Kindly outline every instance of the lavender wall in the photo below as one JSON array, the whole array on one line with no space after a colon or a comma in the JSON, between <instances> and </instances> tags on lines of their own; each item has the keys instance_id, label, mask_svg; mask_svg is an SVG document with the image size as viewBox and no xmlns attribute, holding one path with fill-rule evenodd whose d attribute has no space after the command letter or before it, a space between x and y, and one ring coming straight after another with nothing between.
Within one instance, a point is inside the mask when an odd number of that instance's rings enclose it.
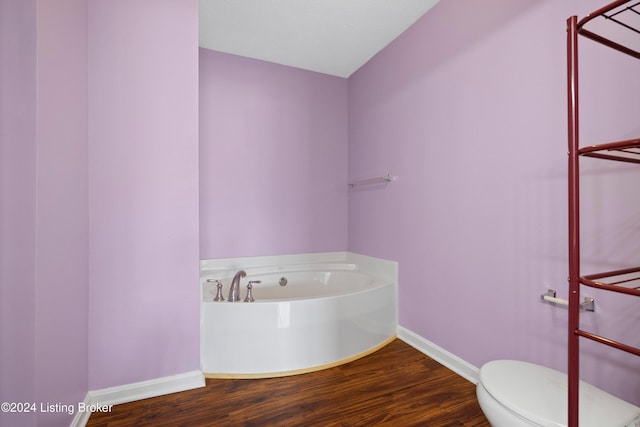
<instances>
[{"instance_id":1,"label":"lavender wall","mask_svg":"<svg viewBox=\"0 0 640 427\"><path fill-rule=\"evenodd\" d=\"M84 399L87 390L125 384L198 369L198 91L197 2L65 0L46 2L2 0L0 57L2 85L1 100L1 253L1 401L75 404ZM2 414L1 425L68 425L73 414L51 412L16 416Z\"/></svg>"},{"instance_id":2,"label":"lavender wall","mask_svg":"<svg viewBox=\"0 0 640 427\"><path fill-rule=\"evenodd\" d=\"M0 402L13 401L32 401L35 397L35 258L36 166L36 90L36 1L12 0L0 0L0 238ZM35 414L17 415L0 412L0 425L35 426Z\"/></svg>"},{"instance_id":3,"label":"lavender wall","mask_svg":"<svg viewBox=\"0 0 640 427\"><path fill-rule=\"evenodd\" d=\"M560 297L567 297L565 19L573 14L585 15L603 2L511 1L490 0L479 2L443 1L349 79L349 175L354 178L393 172L399 179L381 188L349 192L349 251L400 261L400 324L477 366L496 358L518 358L565 370L566 366L566 310L541 303L538 296L549 288L557 289ZM637 229L640 201L629 181L638 182L639 171L631 166L585 162L584 191L594 196L584 200L584 271L635 264L640 250ZM634 61L583 41L584 85L591 89L583 94L583 144L598 141L589 137L623 138L637 135L637 67ZM640 360L586 341L582 354L582 375L587 380L639 405ZM597 313L584 315L585 326L638 346L636 300L584 291L597 299ZM609 82L606 88L594 88L594 80Z\"/></svg>"},{"instance_id":4,"label":"lavender wall","mask_svg":"<svg viewBox=\"0 0 640 427\"><path fill-rule=\"evenodd\" d=\"M38 1L37 112L36 200L36 292L35 299L36 321L36 402L57 402L75 404L84 399L88 385L87 358L88 324L87 289L88 279L87 140L87 8L85 0L61 0L54 2ZM65 425L71 418L71 413L38 413L38 426Z\"/></svg>"},{"instance_id":5,"label":"lavender wall","mask_svg":"<svg viewBox=\"0 0 640 427\"><path fill-rule=\"evenodd\" d=\"M89 298L89 389L93 390L176 374L199 369L198 279L199 275L198 225L198 1L148 0L93 1L89 2L89 192L90 243L89 264L90 285Z\"/></svg>"},{"instance_id":6,"label":"lavender wall","mask_svg":"<svg viewBox=\"0 0 640 427\"><path fill-rule=\"evenodd\" d=\"M87 108L87 88L86 3L82 0L69 0L53 2L21 2L2 0L2 9L2 115L2 251L0 259L2 275L2 382L2 402L36 402L37 412L30 414L1 414L0 425L27 425L52 426L69 424L72 414L39 411L40 402L75 404L83 399L87 389L87 241L88 231L86 173Z\"/></svg>"},{"instance_id":7,"label":"lavender wall","mask_svg":"<svg viewBox=\"0 0 640 427\"><path fill-rule=\"evenodd\" d=\"M305 253L346 250L347 243L347 80L339 78L217 52L200 49L200 255L202 259L244 256Z\"/></svg>"}]
</instances>

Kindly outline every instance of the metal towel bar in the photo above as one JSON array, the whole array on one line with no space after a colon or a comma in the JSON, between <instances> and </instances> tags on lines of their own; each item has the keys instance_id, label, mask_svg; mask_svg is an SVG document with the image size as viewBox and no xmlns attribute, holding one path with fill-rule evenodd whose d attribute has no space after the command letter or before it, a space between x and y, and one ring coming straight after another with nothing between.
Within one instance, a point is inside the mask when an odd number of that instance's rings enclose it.
<instances>
[{"instance_id":1,"label":"metal towel bar","mask_svg":"<svg viewBox=\"0 0 640 427\"><path fill-rule=\"evenodd\" d=\"M541 300L548 302L558 305L568 306L568 300L559 298L556 297L556 291L552 289L548 289L547 293L541 295ZM585 297L584 302L580 304L580 308L589 311L595 311L595 300L590 297Z\"/></svg>"}]
</instances>

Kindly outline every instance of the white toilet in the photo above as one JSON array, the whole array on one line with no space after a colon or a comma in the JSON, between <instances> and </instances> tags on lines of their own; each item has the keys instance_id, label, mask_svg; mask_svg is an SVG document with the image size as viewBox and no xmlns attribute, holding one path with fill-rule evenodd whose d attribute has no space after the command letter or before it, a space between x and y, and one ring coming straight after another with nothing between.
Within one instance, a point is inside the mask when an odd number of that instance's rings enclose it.
<instances>
[{"instance_id":1,"label":"white toilet","mask_svg":"<svg viewBox=\"0 0 640 427\"><path fill-rule=\"evenodd\" d=\"M477 395L480 406L492 427L566 427L568 414L567 379L566 374L552 369L526 362L511 360L497 360L486 363L480 370L479 381L477 385ZM586 383L581 381L579 388L580 401L579 408L580 427L640 427L640 408Z\"/></svg>"}]
</instances>

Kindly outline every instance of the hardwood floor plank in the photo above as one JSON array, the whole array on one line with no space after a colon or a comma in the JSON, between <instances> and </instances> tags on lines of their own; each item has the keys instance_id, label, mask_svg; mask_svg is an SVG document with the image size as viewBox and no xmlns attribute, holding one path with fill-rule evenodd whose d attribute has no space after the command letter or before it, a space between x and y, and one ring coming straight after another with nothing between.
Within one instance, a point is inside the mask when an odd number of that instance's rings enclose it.
<instances>
[{"instance_id":1,"label":"hardwood floor plank","mask_svg":"<svg viewBox=\"0 0 640 427\"><path fill-rule=\"evenodd\" d=\"M365 357L337 367L295 376L264 379L207 379L204 388L114 406L111 413L92 413L87 426L100 427L149 426L163 427L186 426L350 426L490 427L477 402L474 385L400 340L395 340L388 345Z\"/></svg>"}]
</instances>

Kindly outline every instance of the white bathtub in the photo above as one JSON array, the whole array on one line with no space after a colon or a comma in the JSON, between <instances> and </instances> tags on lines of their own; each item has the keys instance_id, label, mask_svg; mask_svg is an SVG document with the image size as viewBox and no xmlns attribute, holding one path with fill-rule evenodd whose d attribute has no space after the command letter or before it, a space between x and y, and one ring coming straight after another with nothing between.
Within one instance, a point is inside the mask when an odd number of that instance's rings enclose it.
<instances>
[{"instance_id":1,"label":"white bathtub","mask_svg":"<svg viewBox=\"0 0 640 427\"><path fill-rule=\"evenodd\" d=\"M201 263L201 369L206 377L267 377L298 374L341 364L370 353L393 339L397 328L397 263L344 252L338 253L216 260L206 260ZM246 296L246 286L249 280L262 280L252 288L255 302L213 302L217 286L206 279L217 279L223 281L223 297L227 298L232 276L241 268L248 273L241 281L241 298ZM284 287L279 284L282 277L288 282Z\"/></svg>"}]
</instances>

